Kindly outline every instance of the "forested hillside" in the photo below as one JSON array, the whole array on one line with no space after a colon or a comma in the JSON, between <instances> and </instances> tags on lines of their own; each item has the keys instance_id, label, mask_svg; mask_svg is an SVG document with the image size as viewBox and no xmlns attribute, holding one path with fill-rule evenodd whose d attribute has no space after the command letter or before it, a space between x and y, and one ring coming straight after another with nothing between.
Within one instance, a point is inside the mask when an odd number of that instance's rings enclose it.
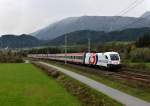
<instances>
[{"instance_id":1,"label":"forested hillside","mask_svg":"<svg viewBox=\"0 0 150 106\"><path fill-rule=\"evenodd\" d=\"M79 31L72 32L61 36L56 38L57 39L50 40L48 44L51 45L63 45L65 41L65 36L67 36L67 40L68 44L72 45L79 44L87 44L89 38L91 41L91 43L97 43L117 41L134 41L136 40L141 36L146 33L149 33L150 32L150 28L138 28L136 29L127 29L120 31L115 31L107 33L106 32L98 31L83 30Z\"/></svg>"}]
</instances>

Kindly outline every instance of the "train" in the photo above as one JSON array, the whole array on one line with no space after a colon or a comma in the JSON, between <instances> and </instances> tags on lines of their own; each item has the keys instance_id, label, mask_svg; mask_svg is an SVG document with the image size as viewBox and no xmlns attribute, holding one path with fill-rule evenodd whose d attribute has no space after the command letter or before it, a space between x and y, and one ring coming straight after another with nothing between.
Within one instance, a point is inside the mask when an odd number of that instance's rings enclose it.
<instances>
[{"instance_id":1,"label":"train","mask_svg":"<svg viewBox=\"0 0 150 106\"><path fill-rule=\"evenodd\" d=\"M69 53L53 54L28 54L29 59L30 58L43 59L47 59L61 61L74 63L87 65L98 66L106 68L111 69L121 68L121 61L120 56L118 52L106 52L102 53Z\"/></svg>"}]
</instances>

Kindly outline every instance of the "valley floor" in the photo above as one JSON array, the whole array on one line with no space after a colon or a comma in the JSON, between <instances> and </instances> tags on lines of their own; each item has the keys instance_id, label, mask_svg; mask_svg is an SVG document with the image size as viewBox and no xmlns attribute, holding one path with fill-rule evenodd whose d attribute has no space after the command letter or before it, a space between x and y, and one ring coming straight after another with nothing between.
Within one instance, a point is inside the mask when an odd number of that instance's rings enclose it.
<instances>
[{"instance_id":1,"label":"valley floor","mask_svg":"<svg viewBox=\"0 0 150 106\"><path fill-rule=\"evenodd\" d=\"M101 83L91 79L91 78L86 77L77 73L71 71L63 68L61 67L60 67L50 64L44 62L40 62L40 63L45 65L56 69L63 73L64 73L69 76L79 81L80 81L85 84L96 90L101 92L118 101L121 103L126 105L127 106L149 106L150 104L150 103L137 98L129 95L125 93L121 92L120 91L107 86Z\"/></svg>"},{"instance_id":2,"label":"valley floor","mask_svg":"<svg viewBox=\"0 0 150 106\"><path fill-rule=\"evenodd\" d=\"M21 64L0 64L0 106L80 106L80 102L73 96L69 93L61 86L54 80L50 77L47 76L39 69L30 64L26 64L25 63Z\"/></svg>"}]
</instances>

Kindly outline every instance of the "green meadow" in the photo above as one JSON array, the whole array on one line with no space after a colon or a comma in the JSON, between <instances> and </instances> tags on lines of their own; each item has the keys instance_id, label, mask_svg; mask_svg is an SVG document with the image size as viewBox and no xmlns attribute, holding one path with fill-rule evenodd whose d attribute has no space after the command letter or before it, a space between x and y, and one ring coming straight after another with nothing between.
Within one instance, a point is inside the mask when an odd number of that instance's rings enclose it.
<instances>
[{"instance_id":1,"label":"green meadow","mask_svg":"<svg viewBox=\"0 0 150 106\"><path fill-rule=\"evenodd\" d=\"M0 64L0 106L80 106L79 100L70 94L60 85L54 80L46 75L39 69L35 67L31 64Z\"/></svg>"}]
</instances>

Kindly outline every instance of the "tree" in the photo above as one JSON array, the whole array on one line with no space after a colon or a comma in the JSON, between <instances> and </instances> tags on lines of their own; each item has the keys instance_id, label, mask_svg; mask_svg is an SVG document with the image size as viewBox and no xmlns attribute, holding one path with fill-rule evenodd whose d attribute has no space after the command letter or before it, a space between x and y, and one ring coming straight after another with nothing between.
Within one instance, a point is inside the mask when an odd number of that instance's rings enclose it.
<instances>
[{"instance_id":1,"label":"tree","mask_svg":"<svg viewBox=\"0 0 150 106\"><path fill-rule=\"evenodd\" d=\"M135 44L136 44L137 47L150 47L150 33L147 33L145 34L138 39Z\"/></svg>"}]
</instances>

